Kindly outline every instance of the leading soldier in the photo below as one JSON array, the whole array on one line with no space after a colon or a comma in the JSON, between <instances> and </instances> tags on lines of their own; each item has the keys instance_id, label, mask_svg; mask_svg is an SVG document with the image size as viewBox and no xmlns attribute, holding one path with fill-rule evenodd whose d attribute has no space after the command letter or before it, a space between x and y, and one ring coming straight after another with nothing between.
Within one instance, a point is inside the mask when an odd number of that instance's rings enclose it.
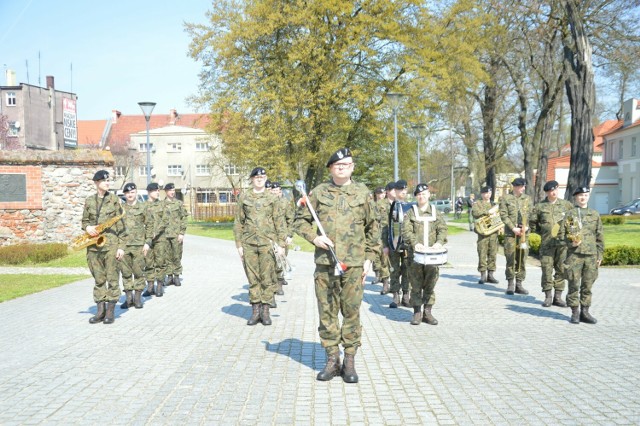
<instances>
[{"instance_id":1,"label":"leading soldier","mask_svg":"<svg viewBox=\"0 0 640 426\"><path fill-rule=\"evenodd\" d=\"M480 284L488 283L497 284L498 280L493 276L496 269L496 262L498 243L498 232L494 232L488 235L482 235L479 231L478 226L475 226L474 229L478 236L477 242L478 264L478 270L481 276L478 282ZM492 205L491 201L492 189L486 186L481 189L481 199L473 204L471 212L474 221L482 218L488 216L493 213L497 214L498 206Z\"/></svg>"},{"instance_id":2,"label":"leading soldier","mask_svg":"<svg viewBox=\"0 0 640 426\"><path fill-rule=\"evenodd\" d=\"M119 283L118 263L124 256L126 229L122 221L117 219L123 212L120 200L115 194L109 192L110 185L109 174L106 170L100 170L94 174L93 181L96 187L96 194L86 199L82 219L82 229L93 238L101 234L107 239L102 246L94 244L87 247L87 263L95 281L93 292L93 297L97 307L97 314L88 320L92 324L103 322L108 325L114 322L115 306L121 294Z\"/></svg>"},{"instance_id":3,"label":"leading soldier","mask_svg":"<svg viewBox=\"0 0 640 426\"><path fill-rule=\"evenodd\" d=\"M363 297L364 281L374 261L379 258L380 242L375 210L366 186L351 179L354 168L353 156L348 148L343 148L334 153L327 162L331 178L329 182L323 183L314 188L309 197L327 236L315 230L313 225L314 221L308 207L300 206L296 220L296 232L315 246L315 270L314 277L320 324L318 329L320 338L327 355L327 362L324 368L317 376L317 380L326 381L340 374L346 383L358 383L358 376L355 369L355 355L361 343L362 328L360 320L360 309ZM330 251L332 246L336 256L347 268L338 270ZM340 368L340 343L344 349L344 362ZM343 319L342 326L339 321L340 313Z\"/></svg>"},{"instance_id":4,"label":"leading soldier","mask_svg":"<svg viewBox=\"0 0 640 426\"><path fill-rule=\"evenodd\" d=\"M539 252L542 272L541 283L542 290L545 294L545 299L541 306L546 307L553 305L566 308L566 304L562 299L562 293L565 287L564 264L566 256L566 245L558 236L560 224L569 210L573 209L573 205L568 201L558 198L558 181L552 180L545 183L543 189L546 194L546 198L535 206L531 215L530 224L532 231L538 233L541 237Z\"/></svg>"},{"instance_id":5,"label":"leading soldier","mask_svg":"<svg viewBox=\"0 0 640 426\"><path fill-rule=\"evenodd\" d=\"M165 235L167 242L167 253L168 257L166 263L167 285L171 285L180 286L182 282L180 276L183 269L182 264L183 246L184 236L186 232L188 213L182 201L176 198L176 192L174 183L169 183L164 186L166 197L164 201L164 219L166 223Z\"/></svg>"}]
</instances>

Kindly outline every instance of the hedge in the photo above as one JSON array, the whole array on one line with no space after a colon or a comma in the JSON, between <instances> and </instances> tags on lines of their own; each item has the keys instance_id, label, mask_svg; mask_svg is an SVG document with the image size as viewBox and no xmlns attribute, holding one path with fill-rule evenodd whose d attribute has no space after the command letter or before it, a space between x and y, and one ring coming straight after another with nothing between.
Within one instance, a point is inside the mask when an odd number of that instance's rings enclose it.
<instances>
[{"instance_id":1,"label":"hedge","mask_svg":"<svg viewBox=\"0 0 640 426\"><path fill-rule=\"evenodd\" d=\"M64 257L68 254L68 248L66 244L58 243L47 243L43 244L22 244L0 247L0 264L9 265L17 265L29 262L34 263L41 263Z\"/></svg>"},{"instance_id":2,"label":"hedge","mask_svg":"<svg viewBox=\"0 0 640 426\"><path fill-rule=\"evenodd\" d=\"M601 218L603 225L621 225L625 223L626 221L626 217L621 215L601 215Z\"/></svg>"}]
</instances>

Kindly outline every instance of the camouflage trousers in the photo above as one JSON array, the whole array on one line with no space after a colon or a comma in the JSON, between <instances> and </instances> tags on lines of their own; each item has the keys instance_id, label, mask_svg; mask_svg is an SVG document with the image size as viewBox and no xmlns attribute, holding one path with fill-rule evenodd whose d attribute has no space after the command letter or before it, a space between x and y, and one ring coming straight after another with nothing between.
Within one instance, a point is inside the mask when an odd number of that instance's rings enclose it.
<instances>
[{"instance_id":1,"label":"camouflage trousers","mask_svg":"<svg viewBox=\"0 0 640 426\"><path fill-rule=\"evenodd\" d=\"M339 349L338 345L342 344L345 354L355 354L361 343L362 327L360 321L360 307L362 302L364 286L362 282L363 267L349 267L342 276L334 276L334 267L327 265L316 265L314 277L319 316L319 325L318 330L322 345L326 350L328 355L338 354ZM344 318L341 326L339 322L339 313Z\"/></svg>"},{"instance_id":2,"label":"camouflage trousers","mask_svg":"<svg viewBox=\"0 0 640 426\"><path fill-rule=\"evenodd\" d=\"M380 279L389 278L390 276L389 266L390 264L389 260L389 256L385 255L383 250L381 249L379 259L374 262L374 266L373 268L376 273Z\"/></svg>"},{"instance_id":3,"label":"camouflage trousers","mask_svg":"<svg viewBox=\"0 0 640 426\"><path fill-rule=\"evenodd\" d=\"M115 259L116 249L111 250L87 251L86 257L89 268L93 276L95 282L93 290L93 297L95 302L117 302L121 293L119 283L118 260Z\"/></svg>"},{"instance_id":4,"label":"camouflage trousers","mask_svg":"<svg viewBox=\"0 0 640 426\"><path fill-rule=\"evenodd\" d=\"M276 272L276 262L272 247L269 245L260 246L243 244L243 264L246 275L249 282L249 300L251 304L264 303L271 303L273 299L276 288L277 277Z\"/></svg>"},{"instance_id":5,"label":"camouflage trousers","mask_svg":"<svg viewBox=\"0 0 640 426\"><path fill-rule=\"evenodd\" d=\"M553 290L563 291L565 287L565 276L564 263L567 251L565 246L559 245L548 247L540 247L540 257L542 273L541 282L542 292Z\"/></svg>"},{"instance_id":6,"label":"camouflage trousers","mask_svg":"<svg viewBox=\"0 0 640 426\"><path fill-rule=\"evenodd\" d=\"M145 257L142 250L142 246L127 246L124 256L118 264L118 269L122 276L124 290L143 290L145 286L145 276L144 272L146 267L145 262Z\"/></svg>"},{"instance_id":7,"label":"camouflage trousers","mask_svg":"<svg viewBox=\"0 0 640 426\"><path fill-rule=\"evenodd\" d=\"M414 262L413 261L409 267L409 274L412 285L410 298L412 306L416 307L424 305L434 305L436 300L434 289L439 276L439 267L431 265L424 265Z\"/></svg>"},{"instance_id":8,"label":"camouflage trousers","mask_svg":"<svg viewBox=\"0 0 640 426\"><path fill-rule=\"evenodd\" d=\"M497 232L487 236L478 235L477 243L478 263L478 272L491 271L496 271L496 260L498 244L498 234Z\"/></svg>"},{"instance_id":9,"label":"camouflage trousers","mask_svg":"<svg viewBox=\"0 0 640 426\"><path fill-rule=\"evenodd\" d=\"M504 252L506 260L506 279L510 280L515 278L518 281L524 281L526 277L526 262L528 254L528 247L522 250L519 246L519 238L511 236L505 236L504 241Z\"/></svg>"},{"instance_id":10,"label":"camouflage trousers","mask_svg":"<svg viewBox=\"0 0 640 426\"><path fill-rule=\"evenodd\" d=\"M167 252L166 275L180 275L183 269L181 263L183 252L183 243L178 242L178 238L167 238Z\"/></svg>"},{"instance_id":11,"label":"camouflage trousers","mask_svg":"<svg viewBox=\"0 0 640 426\"><path fill-rule=\"evenodd\" d=\"M388 257L391 271L390 276L390 291L394 293L398 292L402 290L404 294L410 292L410 280L408 274L408 266L412 260L408 256L408 252L406 251L399 252L389 251L389 255Z\"/></svg>"},{"instance_id":12,"label":"camouflage trousers","mask_svg":"<svg viewBox=\"0 0 640 426\"><path fill-rule=\"evenodd\" d=\"M564 264L565 274L568 281L568 286L567 303L569 307L576 307L580 305L588 307L591 306L592 292L592 288L594 283L598 277L598 269L596 256L592 255L571 254L567 257Z\"/></svg>"},{"instance_id":13,"label":"camouflage trousers","mask_svg":"<svg viewBox=\"0 0 640 426\"><path fill-rule=\"evenodd\" d=\"M153 243L153 247L149 250L145 259L145 277L148 282L158 281L164 281L166 273L167 251L168 246L167 241L163 239L164 240L159 240Z\"/></svg>"}]
</instances>

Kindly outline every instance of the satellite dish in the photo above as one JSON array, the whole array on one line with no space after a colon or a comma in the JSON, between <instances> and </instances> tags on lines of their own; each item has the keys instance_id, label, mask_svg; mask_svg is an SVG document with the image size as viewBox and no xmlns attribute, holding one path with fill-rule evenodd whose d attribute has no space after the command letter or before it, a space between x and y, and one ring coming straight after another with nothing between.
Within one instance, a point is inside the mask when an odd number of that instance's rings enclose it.
<instances>
[{"instance_id":1,"label":"satellite dish","mask_svg":"<svg viewBox=\"0 0 640 426\"><path fill-rule=\"evenodd\" d=\"M162 179L161 178L158 182L159 186L164 186L164 183Z\"/></svg>"},{"instance_id":2,"label":"satellite dish","mask_svg":"<svg viewBox=\"0 0 640 426\"><path fill-rule=\"evenodd\" d=\"M17 129L18 129L22 126L21 125L19 121L15 121L14 123L14 127Z\"/></svg>"}]
</instances>

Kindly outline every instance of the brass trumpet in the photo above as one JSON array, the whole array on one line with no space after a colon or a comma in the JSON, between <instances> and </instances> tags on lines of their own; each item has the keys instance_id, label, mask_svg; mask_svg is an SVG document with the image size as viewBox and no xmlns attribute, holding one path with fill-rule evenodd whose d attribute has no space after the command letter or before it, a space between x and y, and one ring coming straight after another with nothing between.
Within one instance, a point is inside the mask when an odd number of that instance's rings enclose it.
<instances>
[{"instance_id":1,"label":"brass trumpet","mask_svg":"<svg viewBox=\"0 0 640 426\"><path fill-rule=\"evenodd\" d=\"M96 226L96 231L100 234L93 237L87 232L75 238L70 242L69 247L75 251L94 245L100 248L106 244L107 239L104 232L124 217L125 213L124 212L120 215L112 218Z\"/></svg>"}]
</instances>

